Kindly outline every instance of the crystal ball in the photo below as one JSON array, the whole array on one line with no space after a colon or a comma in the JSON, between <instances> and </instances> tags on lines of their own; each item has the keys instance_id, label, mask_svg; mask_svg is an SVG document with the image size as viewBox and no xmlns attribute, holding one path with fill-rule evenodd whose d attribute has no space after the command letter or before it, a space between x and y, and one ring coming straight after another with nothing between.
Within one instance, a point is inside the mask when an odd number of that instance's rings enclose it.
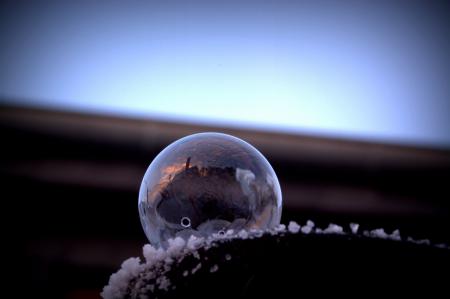
<instances>
[{"instance_id":1,"label":"crystal ball","mask_svg":"<svg viewBox=\"0 0 450 299\"><path fill-rule=\"evenodd\" d=\"M207 237L213 234L222 234L226 232L256 229L264 230L276 226L280 223L282 208L282 194L276 174L266 158L250 144L238 138L223 133L200 133L187 136L172 143L159 153L147 169L140 187L138 206L141 222L146 235L152 245L167 247L167 240L180 236L187 240L190 236Z\"/></svg>"}]
</instances>

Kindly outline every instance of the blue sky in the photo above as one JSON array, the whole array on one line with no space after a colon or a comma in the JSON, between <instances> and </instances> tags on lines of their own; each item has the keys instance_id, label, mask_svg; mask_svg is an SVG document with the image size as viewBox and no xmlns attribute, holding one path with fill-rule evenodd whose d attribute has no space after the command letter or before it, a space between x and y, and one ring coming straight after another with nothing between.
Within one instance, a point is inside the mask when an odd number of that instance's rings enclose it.
<instances>
[{"instance_id":1,"label":"blue sky","mask_svg":"<svg viewBox=\"0 0 450 299\"><path fill-rule=\"evenodd\" d=\"M37 4L9 4L1 12L0 95L4 100L20 104L152 118L202 122L212 124L252 127L302 133L450 147L450 103L449 74L450 32L447 15L438 2L402 5L383 1L377 4L323 1L306 2L296 1L231 1L223 2L199 1L97 2L93 4L88 2L66 3L48 1Z\"/></svg>"}]
</instances>

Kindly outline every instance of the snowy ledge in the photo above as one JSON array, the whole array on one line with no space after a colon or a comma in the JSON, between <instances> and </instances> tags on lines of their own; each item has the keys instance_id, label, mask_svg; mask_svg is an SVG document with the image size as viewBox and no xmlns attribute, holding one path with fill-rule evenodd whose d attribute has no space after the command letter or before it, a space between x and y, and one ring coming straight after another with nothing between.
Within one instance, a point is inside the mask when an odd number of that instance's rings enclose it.
<instances>
[{"instance_id":1,"label":"snowy ledge","mask_svg":"<svg viewBox=\"0 0 450 299\"><path fill-rule=\"evenodd\" d=\"M218 248L231 241L237 240L242 241L276 236L283 237L296 235L311 236L336 235L334 236L373 239L379 239L413 244L417 246L425 246L448 250L450 246L443 244L433 244L428 240L415 240L410 237L402 238L400 232L396 230L389 234L382 229L359 232L359 224L351 223L347 229L335 224L330 224L325 228L317 228L313 222L309 220L302 226L292 220L287 226L282 224L275 228L267 231L256 230L235 232L231 230L221 234L215 234L207 239L192 236L186 241L180 237L170 240L168 249L155 248L148 244L143 247L144 262L138 257L129 258L123 262L119 271L111 275L108 285L104 287L101 295L104 299L127 298L152 298L176 289L180 281L187 280L201 272L213 274L220 271L222 266L233 260L233 254L227 253L211 258L205 253L212 248ZM173 267L182 270L174 274ZM283 241L277 238L278 243ZM235 255L239 254L240 247Z\"/></svg>"}]
</instances>

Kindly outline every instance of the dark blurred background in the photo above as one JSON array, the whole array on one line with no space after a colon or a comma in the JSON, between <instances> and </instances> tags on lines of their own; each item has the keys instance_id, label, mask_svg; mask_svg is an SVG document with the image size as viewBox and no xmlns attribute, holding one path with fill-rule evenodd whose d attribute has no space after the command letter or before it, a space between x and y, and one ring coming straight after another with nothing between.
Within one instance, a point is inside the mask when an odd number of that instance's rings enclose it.
<instances>
[{"instance_id":1,"label":"dark blurred background","mask_svg":"<svg viewBox=\"0 0 450 299\"><path fill-rule=\"evenodd\" d=\"M13 217L11 233L16 235L22 268L16 269L27 283L22 292L62 298L95 298L125 258L141 255L141 248L147 241L140 225L137 208L138 191L144 172L156 154L176 139L195 132L218 131L231 134L250 142L268 158L280 179L284 199L283 222L314 220L318 225L360 223L363 229L400 229L402 235L449 244L450 210L450 116L450 42L449 5L447 1L334 2L330 1L247 1L215 3L207 1L94 2L63 3L59 1L28 2L2 2L0 17L0 130L2 141L1 171L5 219Z\"/></svg>"}]
</instances>

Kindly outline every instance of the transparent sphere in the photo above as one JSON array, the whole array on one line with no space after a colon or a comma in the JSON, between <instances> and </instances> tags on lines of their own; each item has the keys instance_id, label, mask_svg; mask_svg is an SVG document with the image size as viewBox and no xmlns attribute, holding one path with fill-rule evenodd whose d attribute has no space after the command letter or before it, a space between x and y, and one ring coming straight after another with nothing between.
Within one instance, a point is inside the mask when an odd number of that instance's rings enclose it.
<instances>
[{"instance_id":1,"label":"transparent sphere","mask_svg":"<svg viewBox=\"0 0 450 299\"><path fill-rule=\"evenodd\" d=\"M269 163L262 154L251 145L236 137L219 133L200 133L181 138L168 146L152 161L145 174L140 189L138 206L142 225L148 238L153 245L166 247L168 239L180 236L186 240L191 236L206 237L214 233L222 233L231 229L236 232L245 229L264 229L276 226L280 222L282 207L282 198L280 186L276 174Z\"/></svg>"}]
</instances>

